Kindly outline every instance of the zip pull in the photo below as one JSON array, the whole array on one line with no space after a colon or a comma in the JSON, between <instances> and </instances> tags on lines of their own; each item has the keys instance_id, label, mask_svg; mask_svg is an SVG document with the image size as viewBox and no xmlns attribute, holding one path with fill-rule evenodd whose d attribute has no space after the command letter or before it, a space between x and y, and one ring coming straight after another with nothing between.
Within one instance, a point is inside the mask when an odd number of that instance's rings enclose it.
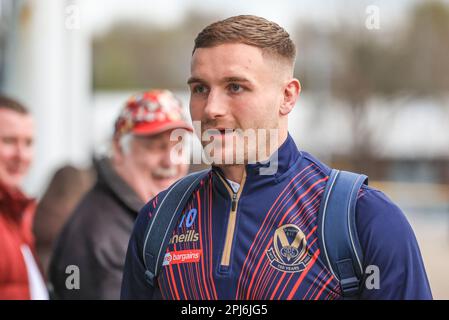
<instances>
[{"instance_id":1,"label":"zip pull","mask_svg":"<svg viewBox=\"0 0 449 320\"><path fill-rule=\"evenodd\" d=\"M232 203L231 210L234 211L236 210L237 200L237 193L233 193L232 199Z\"/></svg>"}]
</instances>

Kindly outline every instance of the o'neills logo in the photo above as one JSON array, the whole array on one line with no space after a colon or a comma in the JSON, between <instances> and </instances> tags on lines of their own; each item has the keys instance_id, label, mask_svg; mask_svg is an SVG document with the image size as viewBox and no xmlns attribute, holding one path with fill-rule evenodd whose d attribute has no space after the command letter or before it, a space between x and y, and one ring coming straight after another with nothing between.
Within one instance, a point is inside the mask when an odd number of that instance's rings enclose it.
<instances>
[{"instance_id":1,"label":"o'neills logo","mask_svg":"<svg viewBox=\"0 0 449 320\"><path fill-rule=\"evenodd\" d=\"M297 225L289 224L280 227L276 230L273 238L273 242L272 246L266 253L273 267L280 271L292 273L304 270L311 258L307 248L306 237Z\"/></svg>"},{"instance_id":2,"label":"o'neills logo","mask_svg":"<svg viewBox=\"0 0 449 320\"><path fill-rule=\"evenodd\" d=\"M179 251L175 251L166 253L164 257L163 266L175 264L186 263L192 263L199 262L202 250L183 250Z\"/></svg>"},{"instance_id":3,"label":"o'neills logo","mask_svg":"<svg viewBox=\"0 0 449 320\"><path fill-rule=\"evenodd\" d=\"M199 240L199 233L194 230L190 230L183 234L179 234L173 235L169 242L171 244L183 243L188 242L195 242Z\"/></svg>"}]
</instances>

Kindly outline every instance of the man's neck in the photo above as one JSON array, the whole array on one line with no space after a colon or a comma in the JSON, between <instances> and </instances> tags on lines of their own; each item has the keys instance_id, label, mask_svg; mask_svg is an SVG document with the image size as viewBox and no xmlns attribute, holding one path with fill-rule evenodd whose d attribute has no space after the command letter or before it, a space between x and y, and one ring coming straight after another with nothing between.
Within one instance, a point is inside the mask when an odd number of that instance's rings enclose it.
<instances>
[{"instance_id":1,"label":"man's neck","mask_svg":"<svg viewBox=\"0 0 449 320\"><path fill-rule=\"evenodd\" d=\"M0 181L0 198L8 197L11 198L21 198L25 199L27 198L20 188L20 186L16 185L14 186L5 184Z\"/></svg>"},{"instance_id":2,"label":"man's neck","mask_svg":"<svg viewBox=\"0 0 449 320\"><path fill-rule=\"evenodd\" d=\"M241 183L244 173L245 169L245 165L241 164L242 165L227 165L219 166L223 173L226 179L228 179L234 182Z\"/></svg>"},{"instance_id":3,"label":"man's neck","mask_svg":"<svg viewBox=\"0 0 449 320\"><path fill-rule=\"evenodd\" d=\"M240 164L238 165L225 165L219 166L223 173L225 177L225 178L238 183L241 183L244 173L246 169L244 164ZM258 160L259 162L264 161L270 159L274 152L278 151L279 147L284 143L288 136L288 132L287 131L282 133L279 137L277 145L273 153L270 154L270 156L265 159L260 159Z\"/></svg>"}]
</instances>

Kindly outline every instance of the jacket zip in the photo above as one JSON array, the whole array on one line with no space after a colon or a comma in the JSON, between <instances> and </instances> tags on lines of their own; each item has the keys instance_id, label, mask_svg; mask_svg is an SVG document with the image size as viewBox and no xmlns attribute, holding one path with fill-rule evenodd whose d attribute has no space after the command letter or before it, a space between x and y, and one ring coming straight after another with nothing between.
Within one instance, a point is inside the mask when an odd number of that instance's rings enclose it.
<instances>
[{"instance_id":1,"label":"jacket zip","mask_svg":"<svg viewBox=\"0 0 449 320\"><path fill-rule=\"evenodd\" d=\"M242 192L246 178L246 171L244 171L243 177L238 191L237 193L233 191L228 182L228 181L219 174L218 175L221 180L228 191L230 195L231 199L231 209L229 215L226 234L224 246L220 264L220 266L225 267L229 267L230 263L231 251L234 238L237 210L241 192Z\"/></svg>"}]
</instances>

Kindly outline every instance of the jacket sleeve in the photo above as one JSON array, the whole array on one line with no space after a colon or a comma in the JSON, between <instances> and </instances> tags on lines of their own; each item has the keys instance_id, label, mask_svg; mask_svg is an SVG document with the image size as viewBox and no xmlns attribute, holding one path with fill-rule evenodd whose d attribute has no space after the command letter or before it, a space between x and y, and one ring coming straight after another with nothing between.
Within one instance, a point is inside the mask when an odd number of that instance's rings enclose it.
<instances>
[{"instance_id":1,"label":"jacket sleeve","mask_svg":"<svg viewBox=\"0 0 449 320\"><path fill-rule=\"evenodd\" d=\"M418 244L412 229L405 216L400 209L387 198L382 192L368 188L364 191L357 204L357 227L360 240L364 253L364 268L369 270L362 286L360 299L402 300L409 299L432 299L431 291Z\"/></svg>"},{"instance_id":2,"label":"jacket sleeve","mask_svg":"<svg viewBox=\"0 0 449 320\"><path fill-rule=\"evenodd\" d=\"M153 200L146 204L139 213L129 242L126 258L122 281L121 293L120 298L123 299L131 299L140 300L153 298L154 290L146 281L145 276L145 272L146 270L143 259L143 244L146 230L151 218L151 212L154 207Z\"/></svg>"}]
</instances>

